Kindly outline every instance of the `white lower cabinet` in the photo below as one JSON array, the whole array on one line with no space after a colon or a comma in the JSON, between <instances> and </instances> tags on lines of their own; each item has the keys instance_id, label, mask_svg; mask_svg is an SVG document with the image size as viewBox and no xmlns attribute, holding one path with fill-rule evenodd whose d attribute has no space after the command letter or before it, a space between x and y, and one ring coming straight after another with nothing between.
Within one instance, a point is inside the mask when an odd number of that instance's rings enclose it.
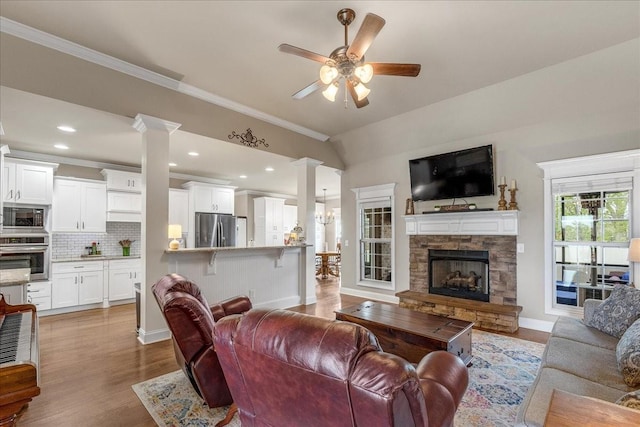
<instances>
[{"instance_id":1,"label":"white lower cabinet","mask_svg":"<svg viewBox=\"0 0 640 427\"><path fill-rule=\"evenodd\" d=\"M75 262L53 263L52 268L51 309L98 303L102 303L104 281L103 279L104 261L93 261L91 262Z\"/></svg>"},{"instance_id":2,"label":"white lower cabinet","mask_svg":"<svg viewBox=\"0 0 640 427\"><path fill-rule=\"evenodd\" d=\"M27 302L36 306L37 312L51 309L51 281L40 281L38 282L30 282L27 286Z\"/></svg>"},{"instance_id":3,"label":"white lower cabinet","mask_svg":"<svg viewBox=\"0 0 640 427\"><path fill-rule=\"evenodd\" d=\"M134 298L135 294L134 289L134 284L142 280L141 267L141 259L130 259L128 260L113 260L109 261L109 301L114 301Z\"/></svg>"}]
</instances>

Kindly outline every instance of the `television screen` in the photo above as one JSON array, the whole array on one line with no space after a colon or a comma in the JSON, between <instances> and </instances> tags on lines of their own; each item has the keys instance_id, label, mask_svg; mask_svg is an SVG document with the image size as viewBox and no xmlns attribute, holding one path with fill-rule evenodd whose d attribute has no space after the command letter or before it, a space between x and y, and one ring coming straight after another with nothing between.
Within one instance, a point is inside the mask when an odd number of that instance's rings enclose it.
<instances>
[{"instance_id":1,"label":"television screen","mask_svg":"<svg viewBox=\"0 0 640 427\"><path fill-rule=\"evenodd\" d=\"M492 145L468 149L426 157L409 161L412 200L419 201L438 200L490 195L495 194L494 183Z\"/></svg>"}]
</instances>

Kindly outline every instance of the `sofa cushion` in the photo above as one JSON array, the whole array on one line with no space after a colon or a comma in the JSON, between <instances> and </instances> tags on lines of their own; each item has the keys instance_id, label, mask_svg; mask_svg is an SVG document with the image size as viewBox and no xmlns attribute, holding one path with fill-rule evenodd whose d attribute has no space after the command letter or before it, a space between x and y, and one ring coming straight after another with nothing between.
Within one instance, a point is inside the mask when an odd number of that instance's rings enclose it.
<instances>
[{"instance_id":1,"label":"sofa cushion","mask_svg":"<svg viewBox=\"0 0 640 427\"><path fill-rule=\"evenodd\" d=\"M617 365L624 378L625 383L630 386L635 387L640 386L640 320L636 320L627 330L623 335L618 344L616 350Z\"/></svg>"},{"instance_id":2,"label":"sofa cushion","mask_svg":"<svg viewBox=\"0 0 640 427\"><path fill-rule=\"evenodd\" d=\"M588 320L588 325L608 334L620 338L624 333L640 316L640 290L627 285L616 285L607 299L594 310L592 318Z\"/></svg>"},{"instance_id":3,"label":"sofa cushion","mask_svg":"<svg viewBox=\"0 0 640 427\"><path fill-rule=\"evenodd\" d=\"M560 316L555 323L551 333L551 336L567 339L611 350L615 350L619 340L615 337L588 326L582 321L575 318Z\"/></svg>"},{"instance_id":4,"label":"sofa cushion","mask_svg":"<svg viewBox=\"0 0 640 427\"><path fill-rule=\"evenodd\" d=\"M574 341L556 337L550 337L543 358L542 366L547 367L555 368L572 374L604 385L609 387L618 389L625 393L632 390L624 383L622 375L617 367L615 351Z\"/></svg>"},{"instance_id":5,"label":"sofa cushion","mask_svg":"<svg viewBox=\"0 0 640 427\"><path fill-rule=\"evenodd\" d=\"M640 410L640 390L636 390L626 394L616 401L615 403L619 405L631 408Z\"/></svg>"},{"instance_id":6,"label":"sofa cushion","mask_svg":"<svg viewBox=\"0 0 640 427\"><path fill-rule=\"evenodd\" d=\"M626 393L620 390L603 385L588 379L582 378L560 370L552 368L541 368L531 388L527 394L519 409L516 422L518 426L543 426L549 406L552 393L554 389L562 390L571 393L596 398L610 402L614 402Z\"/></svg>"}]
</instances>

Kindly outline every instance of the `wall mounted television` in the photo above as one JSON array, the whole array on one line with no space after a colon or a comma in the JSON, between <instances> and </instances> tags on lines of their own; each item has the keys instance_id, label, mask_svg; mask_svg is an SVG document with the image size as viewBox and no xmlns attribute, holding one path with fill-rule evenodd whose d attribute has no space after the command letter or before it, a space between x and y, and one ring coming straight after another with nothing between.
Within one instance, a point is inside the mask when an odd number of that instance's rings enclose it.
<instances>
[{"instance_id":1,"label":"wall mounted television","mask_svg":"<svg viewBox=\"0 0 640 427\"><path fill-rule=\"evenodd\" d=\"M494 176L494 163L492 146L488 145L452 152L430 156L409 161L409 165L412 200L417 201L428 201L491 195L495 195Z\"/></svg>"}]
</instances>

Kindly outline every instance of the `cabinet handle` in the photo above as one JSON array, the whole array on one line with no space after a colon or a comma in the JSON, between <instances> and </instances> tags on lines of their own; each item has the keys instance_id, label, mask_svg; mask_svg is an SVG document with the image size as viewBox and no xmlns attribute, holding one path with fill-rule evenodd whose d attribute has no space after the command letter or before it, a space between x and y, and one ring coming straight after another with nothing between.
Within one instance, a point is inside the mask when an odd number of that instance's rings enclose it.
<instances>
[{"instance_id":1,"label":"cabinet handle","mask_svg":"<svg viewBox=\"0 0 640 427\"><path fill-rule=\"evenodd\" d=\"M80 283L83 284L83 276L81 276L80 279Z\"/></svg>"},{"instance_id":2,"label":"cabinet handle","mask_svg":"<svg viewBox=\"0 0 640 427\"><path fill-rule=\"evenodd\" d=\"M127 182L127 186L130 187L131 185L130 186L130 181L128 178Z\"/></svg>"},{"instance_id":3,"label":"cabinet handle","mask_svg":"<svg viewBox=\"0 0 640 427\"><path fill-rule=\"evenodd\" d=\"M77 222L76 225L76 229L77 229L81 228L79 226L79 222Z\"/></svg>"},{"instance_id":4,"label":"cabinet handle","mask_svg":"<svg viewBox=\"0 0 640 427\"><path fill-rule=\"evenodd\" d=\"M9 193L8 199L13 199L13 190L10 190Z\"/></svg>"},{"instance_id":5,"label":"cabinet handle","mask_svg":"<svg viewBox=\"0 0 640 427\"><path fill-rule=\"evenodd\" d=\"M132 180L132 187L135 187L135 180Z\"/></svg>"},{"instance_id":6,"label":"cabinet handle","mask_svg":"<svg viewBox=\"0 0 640 427\"><path fill-rule=\"evenodd\" d=\"M132 276L132 273L131 272L129 274L131 280Z\"/></svg>"},{"instance_id":7,"label":"cabinet handle","mask_svg":"<svg viewBox=\"0 0 640 427\"><path fill-rule=\"evenodd\" d=\"M21 197L21 193L20 191L16 191L16 201L20 199Z\"/></svg>"},{"instance_id":8,"label":"cabinet handle","mask_svg":"<svg viewBox=\"0 0 640 427\"><path fill-rule=\"evenodd\" d=\"M79 278L75 277L74 284L78 284L78 279Z\"/></svg>"},{"instance_id":9,"label":"cabinet handle","mask_svg":"<svg viewBox=\"0 0 640 427\"><path fill-rule=\"evenodd\" d=\"M82 221L82 229L86 228L85 227L84 221Z\"/></svg>"}]
</instances>

